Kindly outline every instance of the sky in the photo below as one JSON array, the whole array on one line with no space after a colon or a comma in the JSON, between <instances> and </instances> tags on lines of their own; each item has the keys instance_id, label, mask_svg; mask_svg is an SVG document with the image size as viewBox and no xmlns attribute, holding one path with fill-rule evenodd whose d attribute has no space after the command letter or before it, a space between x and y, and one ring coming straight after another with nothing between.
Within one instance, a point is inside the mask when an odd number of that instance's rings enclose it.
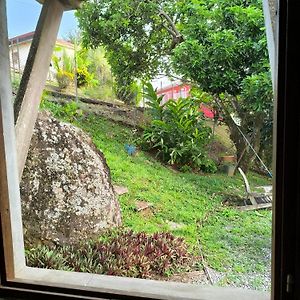
<instances>
[{"instance_id":1,"label":"sky","mask_svg":"<svg viewBox=\"0 0 300 300\"><path fill-rule=\"evenodd\" d=\"M29 32L34 31L36 26L41 9L41 5L37 1L33 0L6 0L7 5L7 9L8 27L9 38ZM77 29L77 21L72 10L64 13L62 21L58 35L59 38L63 38L67 37L70 32L75 32Z\"/></svg>"}]
</instances>

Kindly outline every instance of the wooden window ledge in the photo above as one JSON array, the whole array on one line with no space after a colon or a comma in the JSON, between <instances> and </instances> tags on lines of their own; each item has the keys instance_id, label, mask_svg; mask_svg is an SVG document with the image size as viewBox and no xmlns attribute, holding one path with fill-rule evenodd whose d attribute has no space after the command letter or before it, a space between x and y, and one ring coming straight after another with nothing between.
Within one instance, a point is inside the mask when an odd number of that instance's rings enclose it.
<instances>
[{"instance_id":1,"label":"wooden window ledge","mask_svg":"<svg viewBox=\"0 0 300 300\"><path fill-rule=\"evenodd\" d=\"M16 276L12 283L18 283L58 287L78 290L117 294L121 294L134 297L147 297L155 299L182 300L232 300L234 296L237 300L270 300L270 293L264 292L237 288L217 287L205 286L182 283L157 281L151 280L121 277L84 273L44 269L25 267L21 271L17 272Z\"/></svg>"}]
</instances>

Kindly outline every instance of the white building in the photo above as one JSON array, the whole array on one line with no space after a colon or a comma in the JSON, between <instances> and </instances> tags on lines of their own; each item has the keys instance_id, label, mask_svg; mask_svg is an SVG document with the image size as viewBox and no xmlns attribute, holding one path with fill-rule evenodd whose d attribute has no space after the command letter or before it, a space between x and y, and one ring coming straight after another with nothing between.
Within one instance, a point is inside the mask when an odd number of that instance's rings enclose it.
<instances>
[{"instance_id":1,"label":"white building","mask_svg":"<svg viewBox=\"0 0 300 300\"><path fill-rule=\"evenodd\" d=\"M23 73L26 64L27 58L29 54L30 48L34 34L34 32L31 32L11 38L9 41L10 57L11 71L14 73ZM74 58L74 45L68 41L57 39L54 51L57 57L61 57L63 53L63 50L66 51L67 55ZM48 80L52 80L54 78L55 70L52 61L49 67Z\"/></svg>"}]
</instances>

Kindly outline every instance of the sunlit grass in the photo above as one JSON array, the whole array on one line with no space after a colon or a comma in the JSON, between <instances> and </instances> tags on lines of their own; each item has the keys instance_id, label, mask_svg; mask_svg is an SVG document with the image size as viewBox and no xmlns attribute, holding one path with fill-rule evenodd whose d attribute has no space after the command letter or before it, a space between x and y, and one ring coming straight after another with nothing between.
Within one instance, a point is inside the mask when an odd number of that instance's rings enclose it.
<instances>
[{"instance_id":1,"label":"sunlit grass","mask_svg":"<svg viewBox=\"0 0 300 300\"><path fill-rule=\"evenodd\" d=\"M91 135L95 144L104 154L111 171L112 180L114 184L126 186L130 192L119 197L122 213L122 219L123 225L137 232L142 231L149 233L171 231L175 235L184 237L193 252L199 252L199 242L203 251L204 257L210 267L220 272L224 272L220 284L234 284L238 286L249 286L258 289L268 289L262 278L270 271L271 227L271 211L249 212L239 212L235 208L225 207L222 203L225 197L229 195L244 195L244 189L243 180L239 174L232 177L220 173L203 175L192 173L183 173L177 172L159 162L149 154L139 151L136 156L128 156L123 145L134 142L133 131L129 128L124 127L94 115L90 115L73 122ZM268 179L255 174L247 175L251 185L263 185L270 184ZM136 201L144 201L152 204L151 212L147 214L142 214L136 211ZM257 274L248 284L243 279L244 274ZM170 222L180 224L179 228L170 228Z\"/></svg>"}]
</instances>

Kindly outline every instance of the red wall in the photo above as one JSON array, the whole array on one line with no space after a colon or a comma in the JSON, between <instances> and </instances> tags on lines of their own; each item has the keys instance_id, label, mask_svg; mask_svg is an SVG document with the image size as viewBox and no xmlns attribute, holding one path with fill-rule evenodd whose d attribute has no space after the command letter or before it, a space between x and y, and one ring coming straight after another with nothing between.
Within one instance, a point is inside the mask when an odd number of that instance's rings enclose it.
<instances>
[{"instance_id":1,"label":"red wall","mask_svg":"<svg viewBox=\"0 0 300 300\"><path fill-rule=\"evenodd\" d=\"M157 95L164 95L164 97L162 103L164 103L171 99L178 100L176 99L182 98L186 98L190 96L190 94L191 86L187 85L177 85L175 86L169 86L165 88L161 89L157 91Z\"/></svg>"},{"instance_id":2,"label":"red wall","mask_svg":"<svg viewBox=\"0 0 300 300\"><path fill-rule=\"evenodd\" d=\"M190 96L190 94L191 86L187 85L179 85L169 86L158 90L157 93L158 96L164 95L161 105L167 102L168 100L172 99L176 100L180 98L186 98ZM208 107L203 104L201 104L200 109L203 113L206 118L214 119L214 112Z\"/></svg>"}]
</instances>

